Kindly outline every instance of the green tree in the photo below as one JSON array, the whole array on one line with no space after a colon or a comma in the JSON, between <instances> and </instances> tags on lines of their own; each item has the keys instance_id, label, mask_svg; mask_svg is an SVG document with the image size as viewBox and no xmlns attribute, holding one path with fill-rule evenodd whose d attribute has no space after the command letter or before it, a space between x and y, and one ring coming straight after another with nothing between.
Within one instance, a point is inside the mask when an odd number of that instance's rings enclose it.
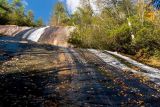
<instances>
[{"instance_id":1,"label":"green tree","mask_svg":"<svg viewBox=\"0 0 160 107\"><path fill-rule=\"evenodd\" d=\"M44 25L43 22L42 18L39 18L36 22L36 26L38 26L39 27Z\"/></svg>"},{"instance_id":2,"label":"green tree","mask_svg":"<svg viewBox=\"0 0 160 107\"><path fill-rule=\"evenodd\" d=\"M27 12L25 12L25 7L21 1L22 0L14 0L10 3L9 4L8 0L0 0L0 24L9 24L23 26L36 26L37 21L36 23L34 20L34 15L32 11L30 10Z\"/></svg>"},{"instance_id":3,"label":"green tree","mask_svg":"<svg viewBox=\"0 0 160 107\"><path fill-rule=\"evenodd\" d=\"M27 14L27 19L28 17L29 22L33 22L34 20L34 15L32 11L33 10L29 10Z\"/></svg>"},{"instance_id":4,"label":"green tree","mask_svg":"<svg viewBox=\"0 0 160 107\"><path fill-rule=\"evenodd\" d=\"M0 12L1 14L7 11L11 11L9 7L9 5L7 1L8 0L0 0Z\"/></svg>"},{"instance_id":5,"label":"green tree","mask_svg":"<svg viewBox=\"0 0 160 107\"><path fill-rule=\"evenodd\" d=\"M54 7L54 10L52 11L54 11L52 16L51 17L50 24L53 25L64 25L66 22L67 24L67 22L69 19L67 12L64 5L62 4L64 3L59 2L58 1Z\"/></svg>"},{"instance_id":6,"label":"green tree","mask_svg":"<svg viewBox=\"0 0 160 107\"><path fill-rule=\"evenodd\" d=\"M15 8L18 8L24 5L22 3L21 0L13 0L12 2L12 6Z\"/></svg>"}]
</instances>

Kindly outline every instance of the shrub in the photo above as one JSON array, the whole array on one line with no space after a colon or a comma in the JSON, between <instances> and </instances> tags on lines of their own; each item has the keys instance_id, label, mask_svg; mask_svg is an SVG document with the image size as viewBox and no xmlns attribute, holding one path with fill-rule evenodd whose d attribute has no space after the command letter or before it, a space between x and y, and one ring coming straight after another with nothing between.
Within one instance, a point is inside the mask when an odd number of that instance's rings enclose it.
<instances>
[{"instance_id":1,"label":"shrub","mask_svg":"<svg viewBox=\"0 0 160 107\"><path fill-rule=\"evenodd\" d=\"M80 47L82 45L82 41L80 36L78 32L79 31L76 31L71 34L71 39L70 37L68 42L75 45L75 46Z\"/></svg>"},{"instance_id":2,"label":"shrub","mask_svg":"<svg viewBox=\"0 0 160 107\"><path fill-rule=\"evenodd\" d=\"M123 25L111 31L110 32L110 33L107 44L109 47L109 49L116 51L123 52L128 52L126 53L130 52L128 51L131 45L131 40L132 42L131 36L131 32L129 26L127 24L123 24Z\"/></svg>"},{"instance_id":3,"label":"shrub","mask_svg":"<svg viewBox=\"0 0 160 107\"><path fill-rule=\"evenodd\" d=\"M137 30L136 37L134 43L136 51L145 50L143 49L147 50L143 52L146 53L151 56L154 55L154 54L156 50L160 50L160 37L159 33L160 35L160 30L155 30L153 26L153 28L151 27L145 27L141 28L138 32ZM143 54L142 51L141 53Z\"/></svg>"}]
</instances>

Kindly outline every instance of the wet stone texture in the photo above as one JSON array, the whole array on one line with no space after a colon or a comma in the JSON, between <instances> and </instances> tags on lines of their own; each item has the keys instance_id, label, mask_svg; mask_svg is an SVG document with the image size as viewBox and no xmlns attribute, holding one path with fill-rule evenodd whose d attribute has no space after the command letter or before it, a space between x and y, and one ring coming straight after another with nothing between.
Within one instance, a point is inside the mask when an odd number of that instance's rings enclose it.
<instances>
[{"instance_id":1,"label":"wet stone texture","mask_svg":"<svg viewBox=\"0 0 160 107\"><path fill-rule=\"evenodd\" d=\"M10 56L4 60L1 60L0 71L0 107L121 107L119 106L126 107L158 107L160 104L160 93L157 87L153 87L149 81L145 78L134 74L128 71L119 70L113 67L106 64L102 61L96 56L92 54L85 50L81 50L71 49L46 45L14 43L17 47L16 46L17 51L16 52L1 45L0 44L0 48L4 51L0 51L0 57L5 53ZM8 42L5 46L9 46L13 44L13 43ZM12 55L9 55L11 51Z\"/></svg>"}]
</instances>

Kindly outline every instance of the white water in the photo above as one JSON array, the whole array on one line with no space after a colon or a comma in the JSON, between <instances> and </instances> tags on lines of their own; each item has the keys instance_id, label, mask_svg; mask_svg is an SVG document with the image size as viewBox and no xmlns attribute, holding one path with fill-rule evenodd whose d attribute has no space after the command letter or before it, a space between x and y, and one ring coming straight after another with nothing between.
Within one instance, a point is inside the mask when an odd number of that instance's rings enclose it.
<instances>
[{"instance_id":1,"label":"white water","mask_svg":"<svg viewBox=\"0 0 160 107\"><path fill-rule=\"evenodd\" d=\"M33 29L32 29L28 31L21 37L24 39L32 32L35 30Z\"/></svg>"},{"instance_id":2,"label":"white water","mask_svg":"<svg viewBox=\"0 0 160 107\"><path fill-rule=\"evenodd\" d=\"M142 69L143 70L144 70L151 73L159 73L160 75L160 70L155 68L153 68L138 62L130 58L117 53L117 52L106 51L109 53L117 56L123 59L124 59L130 63Z\"/></svg>"},{"instance_id":3,"label":"white water","mask_svg":"<svg viewBox=\"0 0 160 107\"><path fill-rule=\"evenodd\" d=\"M105 62L110 65L115 67L119 69L126 70L127 69L131 69L125 65L121 63L116 59L110 55L108 54L106 54L100 51L92 49L89 49L89 51L96 55ZM136 71L132 70L135 72L138 72Z\"/></svg>"},{"instance_id":4,"label":"white water","mask_svg":"<svg viewBox=\"0 0 160 107\"><path fill-rule=\"evenodd\" d=\"M27 40L32 40L30 41L38 42L38 41L41 36L45 31L45 29L49 27L48 25L47 27L43 27L36 30L28 36Z\"/></svg>"},{"instance_id":5,"label":"white water","mask_svg":"<svg viewBox=\"0 0 160 107\"><path fill-rule=\"evenodd\" d=\"M107 63L107 64L119 69L124 70L131 71L131 72L139 74L145 76L149 77L151 81L152 81L158 85L160 85L160 75L153 73L147 73L134 70L130 68L123 64L115 58L110 55L97 50L91 49L89 49L89 51L97 56L101 59L106 63Z\"/></svg>"}]
</instances>

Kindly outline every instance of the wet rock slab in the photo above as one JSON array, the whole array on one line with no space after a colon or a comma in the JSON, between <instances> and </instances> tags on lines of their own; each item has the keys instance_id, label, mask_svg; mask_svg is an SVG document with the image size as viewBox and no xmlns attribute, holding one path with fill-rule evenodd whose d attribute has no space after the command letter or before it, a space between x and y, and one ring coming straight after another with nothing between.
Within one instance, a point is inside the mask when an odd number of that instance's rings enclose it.
<instances>
[{"instance_id":1,"label":"wet rock slab","mask_svg":"<svg viewBox=\"0 0 160 107\"><path fill-rule=\"evenodd\" d=\"M112 67L106 64L96 56L86 51L73 51L76 49L71 49L59 47L48 45L37 44L13 43L8 42L7 45L0 45L0 47L2 50L0 55L3 57L6 51L11 57L6 60L3 60L0 66L0 107L64 107L116 107L123 106L127 107L142 106L155 107L160 105L160 92L155 88L151 87L140 79L141 77L132 73L122 71ZM6 47L11 45L17 46L15 51L10 48Z\"/></svg>"}]
</instances>

